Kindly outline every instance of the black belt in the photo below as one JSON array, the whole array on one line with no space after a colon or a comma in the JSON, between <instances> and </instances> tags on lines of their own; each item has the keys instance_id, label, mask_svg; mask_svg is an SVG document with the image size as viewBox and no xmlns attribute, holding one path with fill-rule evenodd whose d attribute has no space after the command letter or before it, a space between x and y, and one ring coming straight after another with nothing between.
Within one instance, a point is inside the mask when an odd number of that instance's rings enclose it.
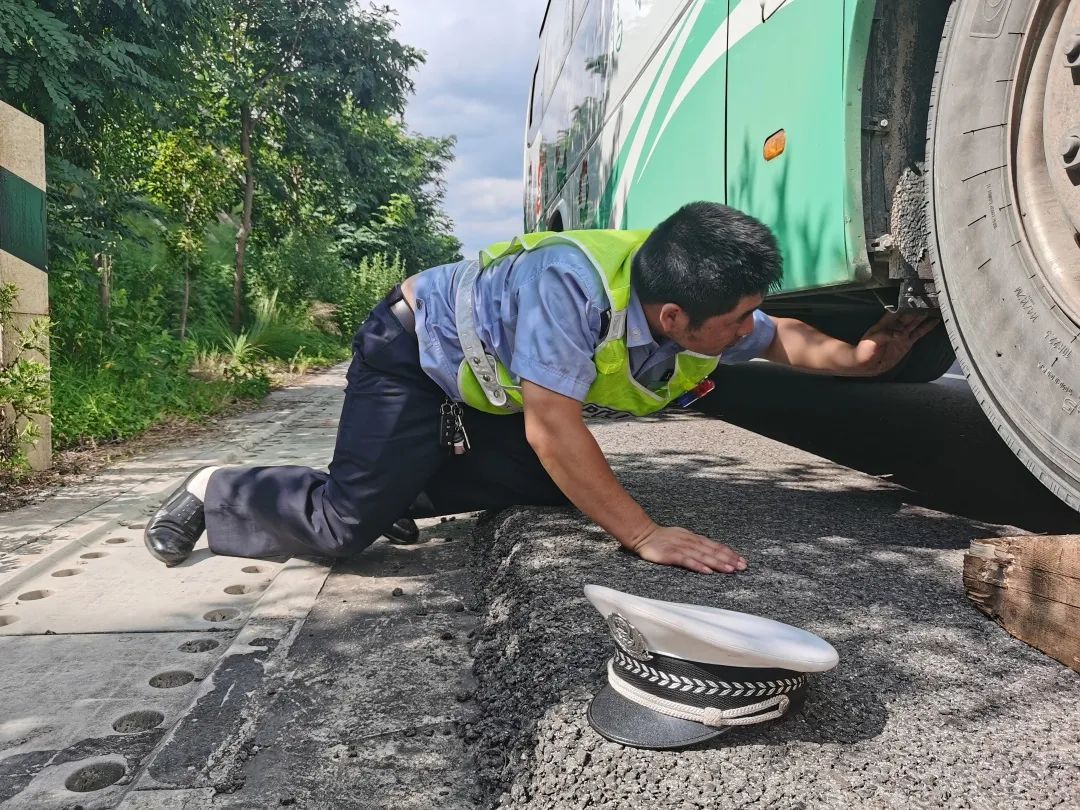
<instances>
[{"instance_id":1,"label":"black belt","mask_svg":"<svg viewBox=\"0 0 1080 810\"><path fill-rule=\"evenodd\" d=\"M415 334L415 316L413 311L405 299L401 298L390 305L390 311L407 331Z\"/></svg>"}]
</instances>

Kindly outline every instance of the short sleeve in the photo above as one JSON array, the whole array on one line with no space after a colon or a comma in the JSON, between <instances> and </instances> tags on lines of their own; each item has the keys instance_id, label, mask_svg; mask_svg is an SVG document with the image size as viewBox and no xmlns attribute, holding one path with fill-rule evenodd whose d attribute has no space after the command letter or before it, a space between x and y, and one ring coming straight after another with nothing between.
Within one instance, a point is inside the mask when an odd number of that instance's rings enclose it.
<instances>
[{"instance_id":1,"label":"short sleeve","mask_svg":"<svg viewBox=\"0 0 1080 810\"><path fill-rule=\"evenodd\" d=\"M762 356L774 340L776 333L776 327L771 317L760 310L755 310L753 314L753 330L734 344L721 355L721 363L727 364L748 361Z\"/></svg>"},{"instance_id":2,"label":"short sleeve","mask_svg":"<svg viewBox=\"0 0 1080 810\"><path fill-rule=\"evenodd\" d=\"M582 402L596 377L594 354L599 338L601 315L582 276L581 268L545 263L532 270L516 287L517 315L510 371L514 376Z\"/></svg>"}]
</instances>

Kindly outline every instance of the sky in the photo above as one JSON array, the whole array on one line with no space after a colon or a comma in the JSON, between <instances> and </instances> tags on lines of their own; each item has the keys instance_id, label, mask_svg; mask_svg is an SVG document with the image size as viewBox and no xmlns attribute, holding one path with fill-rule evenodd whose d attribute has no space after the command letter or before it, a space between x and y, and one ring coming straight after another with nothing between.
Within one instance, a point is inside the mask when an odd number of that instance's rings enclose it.
<instances>
[{"instance_id":1,"label":"sky","mask_svg":"<svg viewBox=\"0 0 1080 810\"><path fill-rule=\"evenodd\" d=\"M483 246L506 239L522 230L522 185L525 111L537 54L539 30L547 0L387 0L398 13L397 39L425 51L428 59L413 76L417 90L405 113L408 129L429 136L456 135L455 161L446 173L447 189L445 209L453 221L466 257L475 256Z\"/></svg>"}]
</instances>

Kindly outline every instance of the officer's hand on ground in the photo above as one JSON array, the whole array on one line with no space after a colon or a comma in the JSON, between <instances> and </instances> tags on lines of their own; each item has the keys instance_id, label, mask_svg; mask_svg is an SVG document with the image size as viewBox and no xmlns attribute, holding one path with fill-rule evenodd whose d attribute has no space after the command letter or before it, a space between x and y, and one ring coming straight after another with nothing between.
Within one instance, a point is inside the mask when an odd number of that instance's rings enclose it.
<instances>
[{"instance_id":1,"label":"officer's hand on ground","mask_svg":"<svg viewBox=\"0 0 1080 810\"><path fill-rule=\"evenodd\" d=\"M683 567L704 574L710 574L715 572L730 573L744 570L747 564L745 559L726 545L679 527L654 525L629 547L642 558L657 564Z\"/></svg>"}]
</instances>

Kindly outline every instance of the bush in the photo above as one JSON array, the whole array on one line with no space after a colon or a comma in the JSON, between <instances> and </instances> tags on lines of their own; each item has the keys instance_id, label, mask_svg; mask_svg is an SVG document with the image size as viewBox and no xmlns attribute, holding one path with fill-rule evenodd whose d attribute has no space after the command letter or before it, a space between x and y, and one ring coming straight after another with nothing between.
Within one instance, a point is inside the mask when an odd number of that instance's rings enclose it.
<instances>
[{"instance_id":1,"label":"bush","mask_svg":"<svg viewBox=\"0 0 1080 810\"><path fill-rule=\"evenodd\" d=\"M195 378L185 370L174 369L134 378L115 368L94 368L65 364L53 367L54 424L53 433L55 449L130 438L168 416L179 416L198 420L214 413L241 399L261 399L270 387L265 377L240 380L225 379L209 381Z\"/></svg>"},{"instance_id":2,"label":"bush","mask_svg":"<svg viewBox=\"0 0 1080 810\"><path fill-rule=\"evenodd\" d=\"M276 294L285 308L293 312L301 312L307 301L331 299L340 289L348 272L335 241L331 235L326 233L307 234L292 230L278 243L266 246L257 243L252 252L251 272L249 278L250 289L256 296L266 298Z\"/></svg>"},{"instance_id":3,"label":"bush","mask_svg":"<svg viewBox=\"0 0 1080 810\"><path fill-rule=\"evenodd\" d=\"M118 329L116 319L97 351L72 358L65 353L55 356L52 372L53 396L53 432L55 450L131 438L170 415L199 420L242 399L260 399L269 391L268 376L253 365L250 351L245 354L243 341L238 341L241 358L220 374L197 378L190 373L200 353L194 341L180 341L168 331L160 329L154 333L146 321Z\"/></svg>"},{"instance_id":4,"label":"bush","mask_svg":"<svg viewBox=\"0 0 1080 810\"><path fill-rule=\"evenodd\" d=\"M405 271L401 258L396 254L392 261L384 254L376 254L361 260L360 264L350 272L346 278L344 287L337 302L335 320L342 336L347 339L351 338L377 303L396 285L405 279Z\"/></svg>"}]
</instances>

